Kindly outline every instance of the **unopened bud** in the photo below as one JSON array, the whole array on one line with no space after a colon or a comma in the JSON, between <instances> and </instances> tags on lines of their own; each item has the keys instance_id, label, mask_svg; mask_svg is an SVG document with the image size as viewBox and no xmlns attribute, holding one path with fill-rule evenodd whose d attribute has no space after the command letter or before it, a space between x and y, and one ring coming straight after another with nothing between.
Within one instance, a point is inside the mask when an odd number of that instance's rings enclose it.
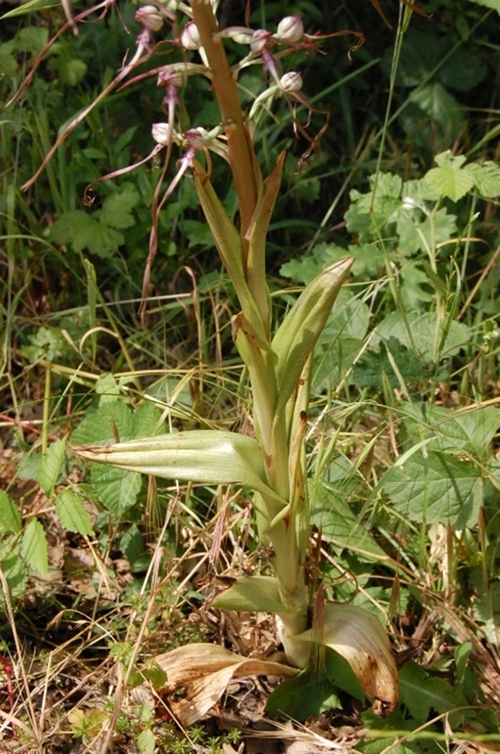
<instances>
[{"instance_id":1,"label":"unopened bud","mask_svg":"<svg viewBox=\"0 0 500 754\"><path fill-rule=\"evenodd\" d=\"M278 25L276 37L277 38L284 41L293 43L301 40L304 34L304 26L300 15L291 15L283 18Z\"/></svg>"},{"instance_id":2,"label":"unopened bud","mask_svg":"<svg viewBox=\"0 0 500 754\"><path fill-rule=\"evenodd\" d=\"M167 146L173 139L174 141L176 135L170 124L166 123L157 123L152 125L152 135L154 140L159 144L163 146Z\"/></svg>"},{"instance_id":3,"label":"unopened bud","mask_svg":"<svg viewBox=\"0 0 500 754\"><path fill-rule=\"evenodd\" d=\"M184 49L189 50L198 50L201 46L201 41L198 29L194 21L189 21L184 28L181 37L181 44Z\"/></svg>"},{"instance_id":4,"label":"unopened bud","mask_svg":"<svg viewBox=\"0 0 500 754\"><path fill-rule=\"evenodd\" d=\"M184 83L185 79L185 75L179 72L173 71L166 68L158 73L157 86L168 86L181 87Z\"/></svg>"},{"instance_id":5,"label":"unopened bud","mask_svg":"<svg viewBox=\"0 0 500 754\"><path fill-rule=\"evenodd\" d=\"M264 29L260 29L255 31L250 42L250 47L253 53L259 53L265 48L272 36L271 33Z\"/></svg>"},{"instance_id":6,"label":"unopened bud","mask_svg":"<svg viewBox=\"0 0 500 754\"><path fill-rule=\"evenodd\" d=\"M162 14L155 6L149 5L145 5L137 10L135 14L135 20L150 31L157 32L162 28L164 21Z\"/></svg>"},{"instance_id":7,"label":"unopened bud","mask_svg":"<svg viewBox=\"0 0 500 754\"><path fill-rule=\"evenodd\" d=\"M284 74L280 79L280 89L285 92L290 93L294 92L298 92L302 89L303 83L302 77L300 73L296 71L292 71Z\"/></svg>"}]
</instances>

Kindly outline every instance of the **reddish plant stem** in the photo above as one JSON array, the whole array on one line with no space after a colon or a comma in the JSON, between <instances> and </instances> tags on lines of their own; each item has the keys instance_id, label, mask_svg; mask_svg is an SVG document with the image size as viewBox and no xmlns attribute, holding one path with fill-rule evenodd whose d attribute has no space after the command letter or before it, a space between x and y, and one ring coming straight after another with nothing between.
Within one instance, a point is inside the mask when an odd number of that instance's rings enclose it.
<instances>
[{"instance_id":1,"label":"reddish plant stem","mask_svg":"<svg viewBox=\"0 0 500 754\"><path fill-rule=\"evenodd\" d=\"M245 237L249 229L257 201L258 170L249 133L243 118L235 80L231 72L223 46L221 41L214 41L213 36L218 30L217 22L209 2L197 0L191 0L191 9L209 65L213 75L213 86L218 102L223 122L230 124L227 129L229 159L238 201L244 253L244 266L246 270L246 258L247 244Z\"/></svg>"}]
</instances>

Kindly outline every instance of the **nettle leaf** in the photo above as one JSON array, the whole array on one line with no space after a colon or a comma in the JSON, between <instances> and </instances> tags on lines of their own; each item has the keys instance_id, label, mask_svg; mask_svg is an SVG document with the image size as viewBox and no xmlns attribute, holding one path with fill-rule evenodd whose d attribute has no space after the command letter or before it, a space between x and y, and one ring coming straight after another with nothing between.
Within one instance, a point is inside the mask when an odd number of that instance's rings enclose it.
<instances>
[{"instance_id":1,"label":"nettle leaf","mask_svg":"<svg viewBox=\"0 0 500 754\"><path fill-rule=\"evenodd\" d=\"M467 171L463 169L465 160L465 156L455 156L449 151L436 156L435 161L439 166L428 171L424 177L426 182L437 192L442 196L457 201L468 193L474 185L474 180L472 175Z\"/></svg>"},{"instance_id":2,"label":"nettle leaf","mask_svg":"<svg viewBox=\"0 0 500 754\"><path fill-rule=\"evenodd\" d=\"M32 570L43 576L47 575L48 571L48 554L47 541L44 529L41 523L36 519L32 519L25 531L21 543L21 551L27 565Z\"/></svg>"},{"instance_id":3,"label":"nettle leaf","mask_svg":"<svg viewBox=\"0 0 500 754\"><path fill-rule=\"evenodd\" d=\"M131 227L135 224L135 220L132 210L137 205L140 200L140 196L136 187L130 183L126 183L121 190L114 193L105 199L102 209L97 213L101 222L102 223L118 230L123 230Z\"/></svg>"},{"instance_id":4,"label":"nettle leaf","mask_svg":"<svg viewBox=\"0 0 500 754\"><path fill-rule=\"evenodd\" d=\"M144 541L140 531L136 524L132 524L124 534L120 537L119 544L120 549L131 564L138 560L144 552Z\"/></svg>"},{"instance_id":5,"label":"nettle leaf","mask_svg":"<svg viewBox=\"0 0 500 754\"><path fill-rule=\"evenodd\" d=\"M322 536L336 546L339 546L348 550L358 552L365 556L378 558L385 557L385 553L378 545L360 519L356 517L345 501L345 490L341 489L339 494L335 494L326 485L315 491L312 505L311 518L311 524L321 528Z\"/></svg>"},{"instance_id":6,"label":"nettle leaf","mask_svg":"<svg viewBox=\"0 0 500 754\"><path fill-rule=\"evenodd\" d=\"M55 505L57 515L62 526L69 531L89 536L93 535L93 529L91 524L89 515L84 507L79 495L70 489L65 489L58 498Z\"/></svg>"},{"instance_id":7,"label":"nettle leaf","mask_svg":"<svg viewBox=\"0 0 500 754\"><path fill-rule=\"evenodd\" d=\"M393 312L378 325L376 331L376 337L371 342L376 345L381 337L387 341L392 337L398 340L407 347L411 349L415 348L418 354L428 362L434 361L435 336L436 328L439 327L441 332L442 326L438 323L436 313L429 312L416 316L412 314L408 316L411 323L411 333L400 312ZM456 355L461 348L466 346L471 341L471 330L461 322L452 321L439 357Z\"/></svg>"},{"instance_id":8,"label":"nettle leaf","mask_svg":"<svg viewBox=\"0 0 500 754\"><path fill-rule=\"evenodd\" d=\"M381 484L395 510L411 520L428 524L437 523L449 524L454 530L476 525L479 510L483 501L484 484L480 471L471 464L444 453L430 451L427 455L416 452L399 465L395 465L382 477Z\"/></svg>"},{"instance_id":9,"label":"nettle leaf","mask_svg":"<svg viewBox=\"0 0 500 754\"><path fill-rule=\"evenodd\" d=\"M464 115L458 102L439 82L435 81L412 91L408 99L409 104L402 113L401 119L403 127L407 133L414 132L416 127L421 130L420 136L425 137L436 124L440 127L444 139L451 139L457 135L464 123ZM422 118L422 114L427 117Z\"/></svg>"},{"instance_id":10,"label":"nettle leaf","mask_svg":"<svg viewBox=\"0 0 500 754\"><path fill-rule=\"evenodd\" d=\"M50 445L46 453L42 458L40 465L38 477L40 485L45 493L49 497L53 494L55 486L60 476L63 467L66 445L65 439L59 439Z\"/></svg>"},{"instance_id":11,"label":"nettle leaf","mask_svg":"<svg viewBox=\"0 0 500 754\"><path fill-rule=\"evenodd\" d=\"M5 491L0 491L0 531L7 533L18 533L21 528L21 519L19 511L15 503Z\"/></svg>"},{"instance_id":12,"label":"nettle leaf","mask_svg":"<svg viewBox=\"0 0 500 754\"><path fill-rule=\"evenodd\" d=\"M105 507L116 515L121 516L124 512L135 505L142 486L142 479L141 474L95 463L93 463L91 469L91 485Z\"/></svg>"},{"instance_id":13,"label":"nettle leaf","mask_svg":"<svg viewBox=\"0 0 500 754\"><path fill-rule=\"evenodd\" d=\"M72 444L110 444L116 442L116 435L123 441L134 438L134 419L131 409L121 400L106 400L99 404L99 408L88 413L72 434Z\"/></svg>"},{"instance_id":14,"label":"nettle leaf","mask_svg":"<svg viewBox=\"0 0 500 754\"><path fill-rule=\"evenodd\" d=\"M56 243L61 244L71 243L78 252L86 248L92 253L102 258L107 258L124 243L124 235L117 230L82 210L73 210L63 214L50 228L50 239Z\"/></svg>"},{"instance_id":15,"label":"nettle leaf","mask_svg":"<svg viewBox=\"0 0 500 754\"><path fill-rule=\"evenodd\" d=\"M431 449L455 454L468 452L481 456L489 452L491 443L500 425L500 414L497 408L492 406L464 412L460 412L431 404L405 404L405 416L404 425L410 437L431 438Z\"/></svg>"},{"instance_id":16,"label":"nettle leaf","mask_svg":"<svg viewBox=\"0 0 500 754\"><path fill-rule=\"evenodd\" d=\"M353 375L353 382L361 387L373 388L380 391L383 387L385 375L389 383L394 388L400 387L400 374L405 384L411 383L415 384L425 378L425 365L419 357L413 351L391 335L386 344L381 342L379 350L367 350L354 366ZM399 375L395 372L394 363L399 371Z\"/></svg>"},{"instance_id":17,"label":"nettle leaf","mask_svg":"<svg viewBox=\"0 0 500 754\"><path fill-rule=\"evenodd\" d=\"M400 671L401 701L405 704L412 716L418 721L426 721L432 711L439 713L447 712L465 704L465 700L457 688L452 687L446 680L429 676L425 670L412 661L410 661L404 665Z\"/></svg>"}]
</instances>

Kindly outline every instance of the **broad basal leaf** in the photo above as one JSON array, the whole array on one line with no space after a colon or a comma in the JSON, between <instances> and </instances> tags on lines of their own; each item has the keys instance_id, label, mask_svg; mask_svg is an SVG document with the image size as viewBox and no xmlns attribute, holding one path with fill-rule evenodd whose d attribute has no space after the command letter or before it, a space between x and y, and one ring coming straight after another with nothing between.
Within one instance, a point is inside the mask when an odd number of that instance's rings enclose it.
<instances>
[{"instance_id":1,"label":"broad basal leaf","mask_svg":"<svg viewBox=\"0 0 500 754\"><path fill-rule=\"evenodd\" d=\"M280 675L294 677L298 671L294 668L279 663L249 658L244 658L216 645L202 643L183 646L155 658L156 662L167 674L166 693L172 693L181 688L185 694L179 699L171 697L169 704L176 718L186 725L191 725L205 715L219 700L234 677L249 675Z\"/></svg>"},{"instance_id":2,"label":"broad basal leaf","mask_svg":"<svg viewBox=\"0 0 500 754\"><path fill-rule=\"evenodd\" d=\"M372 614L361 608L350 605L326 603L324 607L324 623L320 640L317 632L311 629L297 636L297 641L320 642L332 649L347 660L367 696L375 700L374 711L382 717L387 716L396 706L399 696L399 683L396 665L387 636L379 620Z\"/></svg>"},{"instance_id":3,"label":"broad basal leaf","mask_svg":"<svg viewBox=\"0 0 500 754\"><path fill-rule=\"evenodd\" d=\"M212 604L214 608L222 609L246 611L252 612L256 611L267 612L276 614L286 612L280 598L278 582L275 577L255 576L238 578L234 584L216 597Z\"/></svg>"}]
</instances>

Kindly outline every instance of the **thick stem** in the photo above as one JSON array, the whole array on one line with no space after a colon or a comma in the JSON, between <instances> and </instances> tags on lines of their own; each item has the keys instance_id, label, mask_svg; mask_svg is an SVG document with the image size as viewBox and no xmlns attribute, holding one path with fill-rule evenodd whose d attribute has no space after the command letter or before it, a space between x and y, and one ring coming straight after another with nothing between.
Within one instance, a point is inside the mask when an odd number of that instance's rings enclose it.
<instances>
[{"instance_id":1,"label":"thick stem","mask_svg":"<svg viewBox=\"0 0 500 754\"><path fill-rule=\"evenodd\" d=\"M223 122L229 124L227 130L229 159L239 206L242 238L244 239L245 263L246 270L246 252L249 244L245 240L256 207L258 190L258 170L249 134L244 123L235 80L232 75L222 43L213 39L213 35L218 31L217 22L210 4L207 0L191 0L191 9L212 74L212 80Z\"/></svg>"}]
</instances>

